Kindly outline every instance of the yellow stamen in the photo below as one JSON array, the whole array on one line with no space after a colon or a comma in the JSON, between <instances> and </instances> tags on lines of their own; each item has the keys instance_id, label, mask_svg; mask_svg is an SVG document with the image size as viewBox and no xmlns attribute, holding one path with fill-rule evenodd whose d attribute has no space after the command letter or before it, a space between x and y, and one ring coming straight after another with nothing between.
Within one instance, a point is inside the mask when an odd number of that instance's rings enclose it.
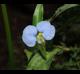
<instances>
[{"instance_id":1,"label":"yellow stamen","mask_svg":"<svg viewBox=\"0 0 80 74\"><path fill-rule=\"evenodd\" d=\"M40 44L45 43L45 41L41 32L39 32L37 36L37 42Z\"/></svg>"}]
</instances>

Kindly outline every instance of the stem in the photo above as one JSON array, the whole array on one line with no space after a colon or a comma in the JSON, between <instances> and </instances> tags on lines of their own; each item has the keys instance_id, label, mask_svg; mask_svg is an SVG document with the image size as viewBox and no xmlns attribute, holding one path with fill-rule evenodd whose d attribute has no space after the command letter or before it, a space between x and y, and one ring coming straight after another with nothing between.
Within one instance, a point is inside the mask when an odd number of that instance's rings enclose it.
<instances>
[{"instance_id":1,"label":"stem","mask_svg":"<svg viewBox=\"0 0 80 74\"><path fill-rule=\"evenodd\" d=\"M12 43L11 34L9 22L8 18L7 9L5 4L1 4L2 11L4 23L6 35L7 40L8 50L9 61L8 61L10 69L11 67L12 69L14 65L14 61L13 63L14 59L14 55L13 50L14 49Z\"/></svg>"},{"instance_id":2,"label":"stem","mask_svg":"<svg viewBox=\"0 0 80 74\"><path fill-rule=\"evenodd\" d=\"M79 6L79 4L64 4L64 5L59 7L55 12L53 15L48 21L52 22L52 21L65 11L73 7Z\"/></svg>"},{"instance_id":3,"label":"stem","mask_svg":"<svg viewBox=\"0 0 80 74\"><path fill-rule=\"evenodd\" d=\"M56 17L56 15L54 13L53 16L47 21L52 22Z\"/></svg>"}]
</instances>

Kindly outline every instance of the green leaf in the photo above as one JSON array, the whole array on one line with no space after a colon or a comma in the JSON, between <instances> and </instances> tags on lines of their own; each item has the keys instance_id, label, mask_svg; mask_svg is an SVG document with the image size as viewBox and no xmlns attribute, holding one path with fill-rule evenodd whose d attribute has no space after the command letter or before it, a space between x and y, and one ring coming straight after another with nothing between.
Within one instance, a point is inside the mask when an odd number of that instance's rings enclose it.
<instances>
[{"instance_id":1,"label":"green leaf","mask_svg":"<svg viewBox=\"0 0 80 74\"><path fill-rule=\"evenodd\" d=\"M50 52L46 52L46 58L48 59L44 60L39 53L36 53L30 61L28 65L27 66L27 70L49 70L50 65L53 60L54 56L63 49L57 48L54 49L54 50Z\"/></svg>"},{"instance_id":2,"label":"green leaf","mask_svg":"<svg viewBox=\"0 0 80 74\"><path fill-rule=\"evenodd\" d=\"M26 48L24 51L28 59L29 60L33 53L32 52L27 50Z\"/></svg>"},{"instance_id":3,"label":"green leaf","mask_svg":"<svg viewBox=\"0 0 80 74\"><path fill-rule=\"evenodd\" d=\"M33 25L37 25L38 22L43 21L43 4L37 4L37 5L34 12L33 17L32 25L33 23Z\"/></svg>"},{"instance_id":4,"label":"green leaf","mask_svg":"<svg viewBox=\"0 0 80 74\"><path fill-rule=\"evenodd\" d=\"M42 57L45 59L46 59L46 48L44 44L40 45L38 45L38 48Z\"/></svg>"},{"instance_id":5,"label":"green leaf","mask_svg":"<svg viewBox=\"0 0 80 74\"><path fill-rule=\"evenodd\" d=\"M1 4L2 11L3 19L5 30L7 43L8 49L8 56L9 60L8 65L9 63L9 68L12 69L15 67L14 60L14 51L13 42L11 34L10 22L9 21L8 12L6 4Z\"/></svg>"},{"instance_id":6,"label":"green leaf","mask_svg":"<svg viewBox=\"0 0 80 74\"><path fill-rule=\"evenodd\" d=\"M68 9L79 5L80 4L64 4L64 5L58 8L53 15L49 20L50 21L52 21L62 13Z\"/></svg>"}]
</instances>

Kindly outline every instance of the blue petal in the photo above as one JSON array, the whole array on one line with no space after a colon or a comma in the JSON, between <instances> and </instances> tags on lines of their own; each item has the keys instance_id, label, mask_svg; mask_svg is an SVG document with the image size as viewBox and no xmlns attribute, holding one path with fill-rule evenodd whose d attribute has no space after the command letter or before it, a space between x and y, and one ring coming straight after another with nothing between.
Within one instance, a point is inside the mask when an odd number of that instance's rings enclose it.
<instances>
[{"instance_id":1,"label":"blue petal","mask_svg":"<svg viewBox=\"0 0 80 74\"><path fill-rule=\"evenodd\" d=\"M50 40L54 38L55 34L55 27L52 25L50 25L50 28L47 28L49 29L43 32L43 36L45 40Z\"/></svg>"},{"instance_id":2,"label":"blue petal","mask_svg":"<svg viewBox=\"0 0 80 74\"><path fill-rule=\"evenodd\" d=\"M37 28L39 32L43 32L49 28L50 28L50 24L51 26L50 22L46 21L41 21L41 22L37 24Z\"/></svg>"},{"instance_id":3,"label":"blue petal","mask_svg":"<svg viewBox=\"0 0 80 74\"><path fill-rule=\"evenodd\" d=\"M29 35L23 34L22 37L23 42L28 46L30 47L34 47L36 44L36 37L32 35Z\"/></svg>"},{"instance_id":4,"label":"blue petal","mask_svg":"<svg viewBox=\"0 0 80 74\"><path fill-rule=\"evenodd\" d=\"M24 28L23 33L24 34L35 35L37 35L37 30L35 26L29 25L28 26Z\"/></svg>"}]
</instances>

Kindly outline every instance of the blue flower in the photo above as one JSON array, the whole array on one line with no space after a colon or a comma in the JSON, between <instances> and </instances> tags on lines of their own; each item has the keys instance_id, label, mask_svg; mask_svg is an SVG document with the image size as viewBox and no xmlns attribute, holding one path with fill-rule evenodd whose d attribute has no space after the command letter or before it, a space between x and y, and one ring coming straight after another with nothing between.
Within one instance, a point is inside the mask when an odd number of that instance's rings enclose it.
<instances>
[{"instance_id":1,"label":"blue flower","mask_svg":"<svg viewBox=\"0 0 80 74\"><path fill-rule=\"evenodd\" d=\"M47 21L42 21L37 24L37 29L39 32L43 32L48 30L49 29L51 24Z\"/></svg>"},{"instance_id":2,"label":"blue flower","mask_svg":"<svg viewBox=\"0 0 80 74\"><path fill-rule=\"evenodd\" d=\"M53 38L55 35L55 27L54 26L50 24L51 23L47 21L43 21L37 24L37 28L39 32L42 32L42 34L45 40L49 40L53 39Z\"/></svg>"},{"instance_id":3,"label":"blue flower","mask_svg":"<svg viewBox=\"0 0 80 74\"><path fill-rule=\"evenodd\" d=\"M25 27L23 31L22 38L23 42L28 46L31 47L35 46L36 42L36 40L37 30L35 26L30 25L26 27Z\"/></svg>"},{"instance_id":4,"label":"blue flower","mask_svg":"<svg viewBox=\"0 0 80 74\"><path fill-rule=\"evenodd\" d=\"M35 35L37 35L37 30L35 26L29 25L28 26L24 28L23 33L24 34Z\"/></svg>"},{"instance_id":5,"label":"blue flower","mask_svg":"<svg viewBox=\"0 0 80 74\"><path fill-rule=\"evenodd\" d=\"M28 26L23 30L22 39L25 44L30 47L34 47L36 44L37 39L37 35L38 33L42 33L43 38L46 40L50 40L54 38L55 34L55 27L54 26L49 23L51 22L46 21L42 21L38 23L36 27L31 25Z\"/></svg>"}]
</instances>

